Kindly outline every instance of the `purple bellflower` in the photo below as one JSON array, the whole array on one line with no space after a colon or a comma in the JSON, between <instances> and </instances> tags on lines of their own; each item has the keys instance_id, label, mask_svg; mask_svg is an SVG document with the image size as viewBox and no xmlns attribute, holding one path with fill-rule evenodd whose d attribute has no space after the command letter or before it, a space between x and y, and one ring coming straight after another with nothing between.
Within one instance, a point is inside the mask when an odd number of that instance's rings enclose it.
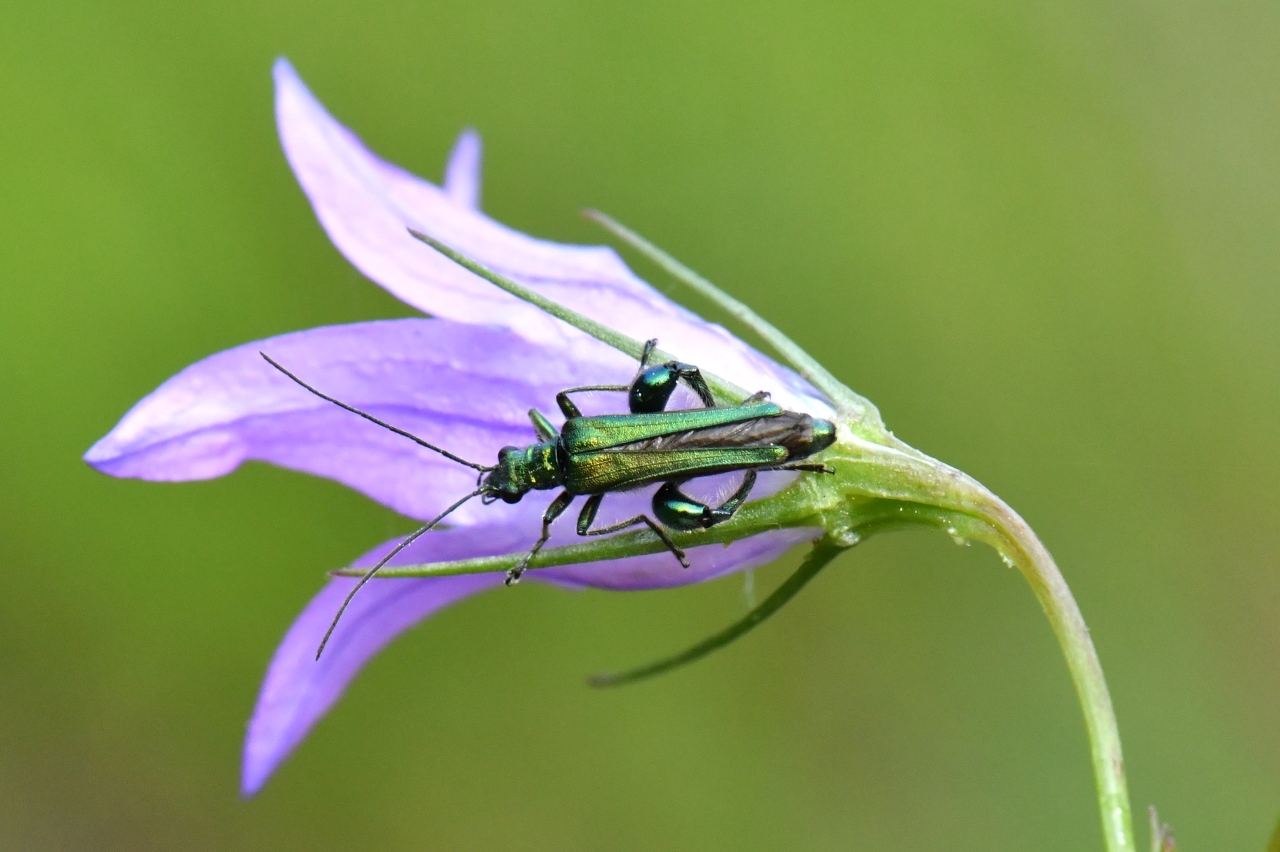
<instances>
[{"instance_id":1,"label":"purple bellflower","mask_svg":"<svg viewBox=\"0 0 1280 852\"><path fill-rule=\"evenodd\" d=\"M284 59L275 64L277 122L286 157L331 241L363 274L432 318L368 322L296 332L232 348L187 367L142 400L84 456L89 465L114 476L170 481L217 477L252 459L335 479L408 517L430 520L476 487L476 472L312 395L264 362L261 352L332 396L468 460L491 465L500 447L535 443L528 409L555 412L555 393L572 386L627 383L636 372L636 341L659 337L664 350L702 368L718 398L731 403L765 389L780 406L837 422L838 441L821 456L837 474L763 473L749 501L731 521L706 531L674 535L691 562L685 570L648 530L584 541L564 519L525 577L558 585L626 591L663 588L710 580L772 561L799 543L816 545L799 570L742 622L678 656L631 674L642 675L691 660L745 632L779 607L838 552L881 530L919 524L990 544L1029 578L1059 636L1085 707L1109 848L1124 850L1130 818L1110 704L1088 633L1053 561L1019 516L976 481L902 443L885 429L874 406L854 393L758 315L601 213L594 219L749 326L796 368L787 368L668 299L632 273L612 249L545 242L511 230L480 212L481 139L467 130L454 146L439 187L378 158L323 108ZM381 544L332 577L290 627L270 663L245 740L241 790L253 795L329 709L368 660L404 630L467 596L502 585L505 575L537 538L551 492L535 492L518 504L466 502L440 527L407 546L353 599L318 660L315 651L336 611L362 574L400 543ZM633 515L649 494L608 494L620 518Z\"/></svg>"}]
</instances>

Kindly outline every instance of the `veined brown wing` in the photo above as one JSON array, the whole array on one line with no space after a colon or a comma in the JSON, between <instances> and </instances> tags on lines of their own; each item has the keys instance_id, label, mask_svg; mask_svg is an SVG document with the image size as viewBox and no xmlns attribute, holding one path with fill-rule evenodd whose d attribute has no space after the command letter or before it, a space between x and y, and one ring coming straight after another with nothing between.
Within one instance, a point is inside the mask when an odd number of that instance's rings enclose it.
<instances>
[{"instance_id":1,"label":"veined brown wing","mask_svg":"<svg viewBox=\"0 0 1280 852\"><path fill-rule=\"evenodd\" d=\"M638 452L662 450L667 451L708 448L739 448L781 446L793 453L810 445L814 438L813 428L814 420L810 415L791 411L782 411L774 416L717 425L637 440L617 446L618 450Z\"/></svg>"}]
</instances>

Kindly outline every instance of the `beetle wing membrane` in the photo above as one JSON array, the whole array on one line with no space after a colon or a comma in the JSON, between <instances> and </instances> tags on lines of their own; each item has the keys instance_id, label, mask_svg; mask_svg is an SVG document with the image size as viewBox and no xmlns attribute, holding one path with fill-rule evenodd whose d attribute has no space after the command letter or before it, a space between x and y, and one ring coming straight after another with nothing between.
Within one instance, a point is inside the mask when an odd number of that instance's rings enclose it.
<instances>
[{"instance_id":1,"label":"beetle wing membrane","mask_svg":"<svg viewBox=\"0 0 1280 852\"><path fill-rule=\"evenodd\" d=\"M783 410L779 415L718 425L652 437L617 446L618 450L635 451L690 449L701 448L731 448L777 446L785 447L790 455L804 455L813 438L813 419L810 415Z\"/></svg>"},{"instance_id":2,"label":"beetle wing membrane","mask_svg":"<svg viewBox=\"0 0 1280 852\"><path fill-rule=\"evenodd\" d=\"M666 405L666 411L694 410L700 410L705 408L697 394L684 383L680 382L674 390Z\"/></svg>"},{"instance_id":3,"label":"beetle wing membrane","mask_svg":"<svg viewBox=\"0 0 1280 852\"><path fill-rule=\"evenodd\" d=\"M740 470L730 472L692 478L683 481L680 485L681 491L690 498L710 506L720 506L739 489L747 471ZM772 481L764 478L774 476L785 477L784 482L789 481L794 474L766 472L759 474L758 483L751 491L753 499L774 493L780 489L772 486Z\"/></svg>"}]
</instances>

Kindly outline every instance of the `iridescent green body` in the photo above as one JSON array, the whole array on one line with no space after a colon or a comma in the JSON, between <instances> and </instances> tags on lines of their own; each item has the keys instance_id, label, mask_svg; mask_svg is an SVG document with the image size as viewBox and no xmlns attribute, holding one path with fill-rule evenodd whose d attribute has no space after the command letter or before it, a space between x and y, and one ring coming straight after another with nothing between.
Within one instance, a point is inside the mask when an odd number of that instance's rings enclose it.
<instances>
[{"instance_id":1,"label":"iridescent green body","mask_svg":"<svg viewBox=\"0 0 1280 852\"><path fill-rule=\"evenodd\" d=\"M812 437L802 442L811 450L823 440L825 421L814 421L806 415L796 415L768 402L729 407L640 414L569 417L557 438L525 448L506 448L500 453L499 470L493 478L500 494L522 495L529 490L543 490L561 486L574 495L587 495L632 488L658 481L708 475L753 468L774 466L811 453L801 451L798 441L792 450L780 443L772 424L760 422L780 417L793 435L806 430L794 422L806 417ZM732 432L714 427L740 425Z\"/></svg>"},{"instance_id":2,"label":"iridescent green body","mask_svg":"<svg viewBox=\"0 0 1280 852\"><path fill-rule=\"evenodd\" d=\"M515 503L531 490L564 489L543 514L543 535L508 578L514 583L550 536L550 526L577 496L589 496L576 525L579 535L599 535L646 523L687 568L688 561L663 528L684 531L706 529L730 519L751 493L758 470L830 471L825 465L796 463L830 446L836 440L834 423L780 408L761 393L738 405L717 407L697 367L674 361L648 368L646 361L656 341L650 341L641 360L641 371L630 385L593 386L567 389L556 396L566 420L559 432L539 411L529 412L540 442L524 448L506 447L500 451L497 466L482 479L486 499ZM592 529L603 496L655 483L663 483L651 502L656 521L644 514L604 528ZM684 495L679 486L692 478L745 470L743 482L724 503L714 508ZM583 416L568 395L577 391L627 391L631 414ZM704 408L666 411L665 406L680 381L689 385L703 402Z\"/></svg>"}]
</instances>

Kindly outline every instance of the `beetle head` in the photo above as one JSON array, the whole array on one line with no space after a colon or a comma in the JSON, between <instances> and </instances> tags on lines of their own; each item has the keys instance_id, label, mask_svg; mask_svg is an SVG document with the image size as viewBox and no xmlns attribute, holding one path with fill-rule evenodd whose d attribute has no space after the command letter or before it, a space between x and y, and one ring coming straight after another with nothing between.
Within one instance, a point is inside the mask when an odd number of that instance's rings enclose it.
<instances>
[{"instance_id":1,"label":"beetle head","mask_svg":"<svg viewBox=\"0 0 1280 852\"><path fill-rule=\"evenodd\" d=\"M521 449L513 446L506 446L499 451L497 466L485 476L483 482L484 486L489 493L507 503L517 503L532 488L524 458L525 454Z\"/></svg>"}]
</instances>

